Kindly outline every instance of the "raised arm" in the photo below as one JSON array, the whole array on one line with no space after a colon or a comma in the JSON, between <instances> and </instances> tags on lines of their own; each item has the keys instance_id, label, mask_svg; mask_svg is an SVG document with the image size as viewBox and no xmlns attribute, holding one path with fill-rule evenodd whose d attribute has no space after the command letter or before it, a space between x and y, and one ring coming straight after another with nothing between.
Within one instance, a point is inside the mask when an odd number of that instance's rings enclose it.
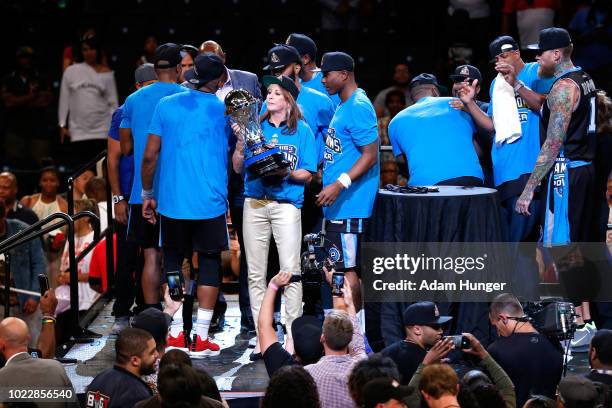
<instances>
[{"instance_id":1,"label":"raised arm","mask_svg":"<svg viewBox=\"0 0 612 408\"><path fill-rule=\"evenodd\" d=\"M517 202L516 211L522 214L529 215L528 209L533 197L534 192L536 188L552 167L560 151L566 136L573 109L579 97L579 91L575 84L569 79L561 79L553 88L548 97L548 105L551 112L548 126L546 139L539 154L533 171L522 194Z\"/></svg>"},{"instance_id":2,"label":"raised arm","mask_svg":"<svg viewBox=\"0 0 612 408\"><path fill-rule=\"evenodd\" d=\"M274 303L277 291L288 284L291 278L292 274L288 272L281 271L275 276L271 280L267 288L262 301L258 319L258 339L262 355L273 344L278 341L277 335L273 325Z\"/></svg>"}]
</instances>

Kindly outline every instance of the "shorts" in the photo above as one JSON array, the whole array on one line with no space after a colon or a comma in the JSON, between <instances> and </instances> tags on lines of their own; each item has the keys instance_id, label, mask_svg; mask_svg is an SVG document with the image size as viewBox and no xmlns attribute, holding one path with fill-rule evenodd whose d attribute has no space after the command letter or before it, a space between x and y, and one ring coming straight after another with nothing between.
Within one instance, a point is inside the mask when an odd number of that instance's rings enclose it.
<instances>
[{"instance_id":1,"label":"shorts","mask_svg":"<svg viewBox=\"0 0 612 408\"><path fill-rule=\"evenodd\" d=\"M185 257L190 258L194 251L205 254L212 254L221 252L229 249L229 238L226 219L226 215L223 214L215 218L198 220L175 219L161 215L160 225L161 223L160 241L162 248L178 249Z\"/></svg>"},{"instance_id":2,"label":"shorts","mask_svg":"<svg viewBox=\"0 0 612 408\"><path fill-rule=\"evenodd\" d=\"M366 219L349 219L335 221L325 220L325 229L326 233L325 237L327 241L326 246L330 259L336 263L336 270L341 271L354 270L359 276L360 254L361 242L363 238L363 234L367 221Z\"/></svg>"},{"instance_id":3,"label":"shorts","mask_svg":"<svg viewBox=\"0 0 612 408\"><path fill-rule=\"evenodd\" d=\"M136 243L144 249L151 248L159 248L159 234L160 229L159 222L152 224L142 217L142 204L131 204L129 214L127 240Z\"/></svg>"}]
</instances>

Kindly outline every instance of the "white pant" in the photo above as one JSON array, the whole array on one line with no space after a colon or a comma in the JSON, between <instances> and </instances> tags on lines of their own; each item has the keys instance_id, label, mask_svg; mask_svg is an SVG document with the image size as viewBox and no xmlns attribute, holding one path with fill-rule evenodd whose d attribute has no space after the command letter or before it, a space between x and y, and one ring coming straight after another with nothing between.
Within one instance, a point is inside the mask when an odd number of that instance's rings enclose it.
<instances>
[{"instance_id":1,"label":"white pant","mask_svg":"<svg viewBox=\"0 0 612 408\"><path fill-rule=\"evenodd\" d=\"M271 232L278 248L280 270L296 274L300 274L301 222L301 211L293 205L288 203L279 203L275 201L246 198L244 206L243 221L243 232L247 261L250 302L256 329L260 307L267 287L266 280ZM284 294L286 318L286 327L289 335L291 335L291 323L302 314L302 285L298 281L284 287Z\"/></svg>"}]
</instances>

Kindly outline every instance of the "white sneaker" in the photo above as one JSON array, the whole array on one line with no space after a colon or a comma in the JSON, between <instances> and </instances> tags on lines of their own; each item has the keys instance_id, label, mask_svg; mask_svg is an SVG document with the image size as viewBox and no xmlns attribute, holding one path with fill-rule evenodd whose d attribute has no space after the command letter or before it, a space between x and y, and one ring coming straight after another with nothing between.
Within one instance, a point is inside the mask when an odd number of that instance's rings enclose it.
<instances>
[{"instance_id":1,"label":"white sneaker","mask_svg":"<svg viewBox=\"0 0 612 408\"><path fill-rule=\"evenodd\" d=\"M592 322L584 325L584 327L580 329L576 330L573 341L571 339L571 346L574 351L578 349L585 349L584 351L588 350L588 347L593 337L597 331L596 325Z\"/></svg>"}]
</instances>

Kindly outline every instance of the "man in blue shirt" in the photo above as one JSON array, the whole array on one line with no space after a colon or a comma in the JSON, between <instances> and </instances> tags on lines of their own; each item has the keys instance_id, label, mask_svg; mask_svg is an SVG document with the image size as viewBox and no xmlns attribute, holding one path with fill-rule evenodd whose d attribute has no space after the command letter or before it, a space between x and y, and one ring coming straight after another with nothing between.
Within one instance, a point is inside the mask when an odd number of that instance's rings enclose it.
<instances>
[{"instance_id":1,"label":"man in blue shirt","mask_svg":"<svg viewBox=\"0 0 612 408\"><path fill-rule=\"evenodd\" d=\"M193 77L189 81L198 88L166 97L159 102L152 119L142 165L142 181L143 217L153 224L157 223L156 209L160 213L161 235L165 272L180 271L183 258L197 251L199 270L197 293L199 305L196 322L189 337L191 356L196 358L211 355L219 355L220 347L208 338L210 325L221 281L221 252L229 247L226 221L227 201L227 171L230 129L228 121L224 114L226 106L214 95L222 84L222 76L225 71L222 59L214 54L204 54L196 57ZM168 341L169 346L187 349L184 332L175 333L171 331ZM154 176L159 166L159 183L154 185ZM242 151L243 140L238 139L236 151ZM182 311L177 311L174 316L182 321Z\"/></svg>"},{"instance_id":2,"label":"man in blue shirt","mask_svg":"<svg viewBox=\"0 0 612 408\"><path fill-rule=\"evenodd\" d=\"M159 100L166 96L185 91L185 89L176 83L180 69L179 65L181 61L181 46L173 43L169 43L159 46L156 50L154 60L158 81L150 86L140 89L128 97L124 103L120 134L122 153L127 156L133 152L135 168L133 183L129 202L131 206L128 229L129 236L134 239L143 248L144 256L144 264L142 276L142 284L145 307L155 307L160 308L159 288L160 282L161 260L159 250L159 226L147 223L142 217L142 201L140 195L142 188L140 171L150 123L155 109Z\"/></svg>"},{"instance_id":3,"label":"man in blue shirt","mask_svg":"<svg viewBox=\"0 0 612 408\"><path fill-rule=\"evenodd\" d=\"M107 166L109 181L112 193L114 207L117 254L115 278L117 297L112 309L115 319L113 333L118 334L121 330L129 325L129 313L135 297L134 272L137 277L141 274L137 271L138 247L134 242L126 240L129 209L128 203L131 192L134 173L134 160L133 155L123 156L120 149L120 128L123 112L123 104L113 113L108 135L107 154ZM135 71L135 86L137 90L145 86L152 84L158 80L153 64L147 63L138 67Z\"/></svg>"},{"instance_id":4,"label":"man in blue shirt","mask_svg":"<svg viewBox=\"0 0 612 408\"><path fill-rule=\"evenodd\" d=\"M389 136L395 156L405 155L410 175L409 184L419 186L442 185L482 186L484 176L472 141L476 130L469 114L452 108L448 102L452 99L439 97L439 85L434 75L424 73L417 76L410 82L411 96L415 103L395 116L389 125Z\"/></svg>"},{"instance_id":5,"label":"man in blue shirt","mask_svg":"<svg viewBox=\"0 0 612 408\"><path fill-rule=\"evenodd\" d=\"M316 61L317 47L314 41L309 37L303 34L295 33L291 33L286 41L286 44L294 47L299 51L304 68L300 74L303 86L316 90L330 97L334 104L334 108L338 106L341 102L339 94L331 94L326 88L323 82L323 75L320 71L312 71L316 69Z\"/></svg>"},{"instance_id":6,"label":"man in blue shirt","mask_svg":"<svg viewBox=\"0 0 612 408\"><path fill-rule=\"evenodd\" d=\"M504 214L504 222L508 227L508 241L513 242L528 241L535 231L539 204L539 198L532 202L529 211L531 216L522 216L514 211L516 203L525 186L536 161L540 146L540 119L538 113L545 98L543 94L548 92L552 83L552 78L544 78L539 71L537 63L526 63L522 60L517 42L510 36L502 36L495 39L489 46L490 55L495 63L495 68L514 89L522 132L522 136L515 142L493 143L492 153L494 184L499 193ZM465 83L462 90L457 93L478 126L492 132L495 130L492 118L493 106L495 102L493 95L487 113L482 112L474 100L477 83L469 84ZM494 81L489 89L493 89Z\"/></svg>"},{"instance_id":7,"label":"man in blue shirt","mask_svg":"<svg viewBox=\"0 0 612 408\"><path fill-rule=\"evenodd\" d=\"M338 107L330 124L325 141L323 172L323 190L318 194L317 204L324 207L326 237L338 247L330 249L330 257L335 262L338 270L345 271L347 281L351 284L356 310L361 308L361 292L357 273L358 265L359 242L367 220L371 215L379 183L378 138L377 120L374 108L364 91L358 87L355 81L353 58L344 52L330 52L323 55L321 70L323 77L323 83L330 94L339 95L342 102Z\"/></svg>"}]
</instances>

